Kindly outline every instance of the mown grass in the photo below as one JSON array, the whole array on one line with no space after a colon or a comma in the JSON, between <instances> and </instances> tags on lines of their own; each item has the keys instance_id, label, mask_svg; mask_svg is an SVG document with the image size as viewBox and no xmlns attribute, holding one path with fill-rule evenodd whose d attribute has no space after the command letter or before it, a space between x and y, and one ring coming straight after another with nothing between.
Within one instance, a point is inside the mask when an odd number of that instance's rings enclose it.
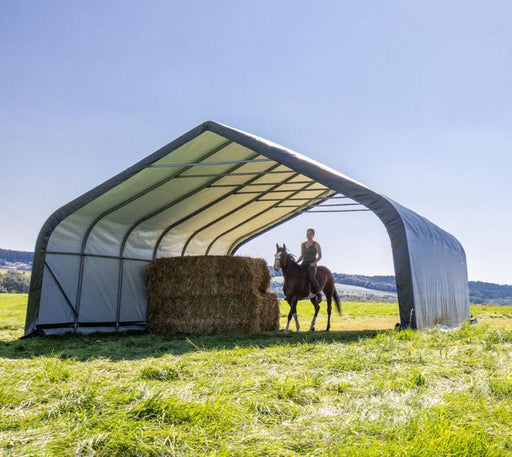
<instances>
[{"instance_id":1,"label":"mown grass","mask_svg":"<svg viewBox=\"0 0 512 457\"><path fill-rule=\"evenodd\" d=\"M0 455L68 456L296 456L300 455L323 456L495 456L512 455L512 307L471 307L480 324L451 331L434 330L393 332L391 328L398 319L396 304L343 303L344 316L333 316L334 331L330 332L215 336L164 336L147 334L81 335L19 340L24 322L26 295L0 294ZM299 309L302 328L308 330L312 307L304 302ZM316 328L323 328L325 317ZM289 310L283 305L282 316Z\"/></svg>"}]
</instances>

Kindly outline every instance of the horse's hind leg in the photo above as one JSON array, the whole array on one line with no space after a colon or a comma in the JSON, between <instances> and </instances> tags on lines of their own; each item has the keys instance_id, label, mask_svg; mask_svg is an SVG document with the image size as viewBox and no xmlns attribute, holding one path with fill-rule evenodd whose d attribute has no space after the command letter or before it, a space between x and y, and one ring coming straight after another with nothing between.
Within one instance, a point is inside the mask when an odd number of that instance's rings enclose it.
<instances>
[{"instance_id":1,"label":"horse's hind leg","mask_svg":"<svg viewBox=\"0 0 512 457\"><path fill-rule=\"evenodd\" d=\"M315 298L310 301L313 303L315 309L315 313L311 323L310 329L311 333L313 331L315 331L315 323L320 309L319 300Z\"/></svg>"},{"instance_id":2,"label":"horse's hind leg","mask_svg":"<svg viewBox=\"0 0 512 457\"><path fill-rule=\"evenodd\" d=\"M328 319L326 331L329 331L330 329L330 323L332 307L332 296L326 294L327 302L327 307Z\"/></svg>"}]
</instances>

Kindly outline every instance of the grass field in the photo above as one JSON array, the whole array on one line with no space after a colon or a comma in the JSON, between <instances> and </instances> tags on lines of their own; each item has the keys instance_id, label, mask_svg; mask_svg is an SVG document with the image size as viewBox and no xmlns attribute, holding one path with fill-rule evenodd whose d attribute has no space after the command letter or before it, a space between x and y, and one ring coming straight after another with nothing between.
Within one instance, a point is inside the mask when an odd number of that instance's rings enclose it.
<instances>
[{"instance_id":1,"label":"grass field","mask_svg":"<svg viewBox=\"0 0 512 457\"><path fill-rule=\"evenodd\" d=\"M32 272L28 271L16 270L8 269L0 267L0 274L4 274L10 271L15 271L24 275L26 275L30 276Z\"/></svg>"},{"instance_id":2,"label":"grass field","mask_svg":"<svg viewBox=\"0 0 512 457\"><path fill-rule=\"evenodd\" d=\"M333 318L333 332L267 333L258 335L198 336L163 336L147 334L83 335L21 339L27 295L1 294L0 305L0 455L33 456L231 456L497 456L512 455L512 307L471 307L480 324L451 331L436 330L392 332L397 319L397 304L343 303L344 316ZM299 314L303 331L308 329L313 306L301 303ZM325 327L325 302L317 329ZM282 316L288 311L287 305L283 305Z\"/></svg>"}]
</instances>

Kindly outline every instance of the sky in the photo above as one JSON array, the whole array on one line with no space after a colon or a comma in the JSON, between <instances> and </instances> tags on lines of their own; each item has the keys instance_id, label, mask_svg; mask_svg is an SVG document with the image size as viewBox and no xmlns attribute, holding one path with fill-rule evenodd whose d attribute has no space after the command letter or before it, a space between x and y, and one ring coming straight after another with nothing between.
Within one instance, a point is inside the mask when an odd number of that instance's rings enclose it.
<instances>
[{"instance_id":1,"label":"sky","mask_svg":"<svg viewBox=\"0 0 512 457\"><path fill-rule=\"evenodd\" d=\"M455 236L466 250L469 279L512 285L511 189L512 141L512 3L508 1L437 0L309 1L296 0L138 1L123 0L55 1L1 0L0 9L0 248L33 251L40 228L53 211L137 162L204 120L212 119L278 143L329 166L408 207ZM297 253L307 227L313 227L324 254L322 263L338 273L393 274L391 246L383 224L371 213L306 214L261 236L239 249L238 254L264 257L272 263L276 241Z\"/></svg>"}]
</instances>

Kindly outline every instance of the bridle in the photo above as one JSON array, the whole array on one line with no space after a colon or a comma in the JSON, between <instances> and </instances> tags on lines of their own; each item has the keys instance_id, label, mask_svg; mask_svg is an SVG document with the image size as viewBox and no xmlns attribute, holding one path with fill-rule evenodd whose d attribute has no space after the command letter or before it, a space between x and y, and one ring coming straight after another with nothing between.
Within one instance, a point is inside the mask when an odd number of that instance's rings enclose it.
<instances>
[{"instance_id":1,"label":"bridle","mask_svg":"<svg viewBox=\"0 0 512 457\"><path fill-rule=\"evenodd\" d=\"M287 258L286 249L284 248L278 248L277 252L275 254L275 258L274 269L277 271L282 268L286 266L286 262Z\"/></svg>"}]
</instances>

